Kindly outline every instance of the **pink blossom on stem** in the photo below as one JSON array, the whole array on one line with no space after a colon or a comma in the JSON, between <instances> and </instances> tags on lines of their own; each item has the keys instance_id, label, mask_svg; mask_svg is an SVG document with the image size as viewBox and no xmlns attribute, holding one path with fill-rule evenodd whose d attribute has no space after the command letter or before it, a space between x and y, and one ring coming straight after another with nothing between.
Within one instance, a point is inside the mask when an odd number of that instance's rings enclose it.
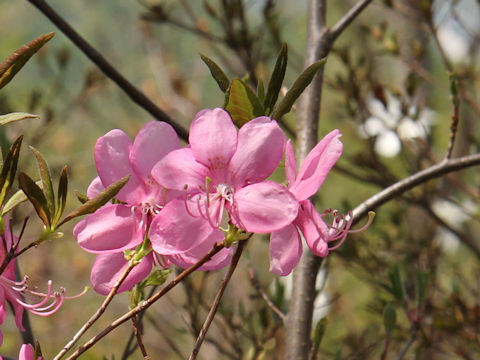
<instances>
[{"instance_id":1,"label":"pink blossom on stem","mask_svg":"<svg viewBox=\"0 0 480 360\"><path fill-rule=\"evenodd\" d=\"M290 142L287 143L285 153L285 162L286 176L289 190L296 198L300 204L298 215L292 222L280 230L272 232L270 244L270 271L278 275L288 275L297 264L302 254L301 233L305 239L308 246L315 255L323 257L327 256L329 251L329 242L337 240L343 241L348 233L351 225L351 216L340 218L335 211L336 218L332 226L328 226L322 219L325 214L319 214L308 199L315 194L342 153L343 145L338 138L342 135L338 130L333 130L322 139L311 151L307 156L297 175L293 148Z\"/></svg>"},{"instance_id":2,"label":"pink blossom on stem","mask_svg":"<svg viewBox=\"0 0 480 360\"><path fill-rule=\"evenodd\" d=\"M154 251L163 254L167 252L173 256L171 261L181 263L178 258L188 254L196 260L198 247L207 247L202 241L198 241L198 234L205 234L213 229L213 238L222 234L217 230L222 224L226 210L231 222L239 228L248 232L267 233L281 229L296 218L298 210L298 202L288 190L279 184L265 180L277 167L283 155L285 144L285 135L274 120L267 117L260 117L252 120L237 130L228 113L221 108L203 110L197 114L191 126L189 140L190 146L173 151L163 158L152 170L152 175L162 186L186 192L186 197L167 204L164 211L171 206L169 218L155 218L151 225L149 234ZM177 230L183 223L186 227L182 231ZM208 239L210 248L213 243L211 235ZM176 225L168 226L170 220L175 221Z\"/></svg>"},{"instance_id":3,"label":"pink blossom on stem","mask_svg":"<svg viewBox=\"0 0 480 360\"><path fill-rule=\"evenodd\" d=\"M127 265L122 251L133 249L142 243L152 220L168 202L178 194L162 187L151 177L151 170L158 161L171 151L180 147L178 136L170 125L163 122L151 121L142 127L133 143L123 131L115 129L98 139L95 148L95 162L99 176L89 185L88 196L93 197L106 187L130 174L129 180L116 197L121 203L111 203L104 206L78 223L74 229L74 234L81 248L89 252L99 254L92 269L91 280L95 290L103 294L107 294ZM128 290L150 273L154 258L150 255L143 258L140 265L136 266L119 289L119 292Z\"/></svg>"}]
</instances>

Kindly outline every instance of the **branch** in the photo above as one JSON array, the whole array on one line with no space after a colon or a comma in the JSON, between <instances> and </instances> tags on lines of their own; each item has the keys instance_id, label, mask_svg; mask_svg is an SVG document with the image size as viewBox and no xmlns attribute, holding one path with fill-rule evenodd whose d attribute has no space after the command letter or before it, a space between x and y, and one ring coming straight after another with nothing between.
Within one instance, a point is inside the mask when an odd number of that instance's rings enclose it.
<instances>
[{"instance_id":1,"label":"branch","mask_svg":"<svg viewBox=\"0 0 480 360\"><path fill-rule=\"evenodd\" d=\"M71 341L67 343L61 351L55 356L54 360L58 360L62 358L73 346L78 340L93 324L105 311L107 307L117 293L118 289L123 282L136 264L129 262L128 266L120 277L116 282L106 298L100 307L82 327L74 336Z\"/></svg>"},{"instance_id":2,"label":"branch","mask_svg":"<svg viewBox=\"0 0 480 360\"><path fill-rule=\"evenodd\" d=\"M353 211L353 223L356 223L367 215L369 211L373 210L384 204L390 200L420 184L454 171L456 171L476 165L480 165L480 153L462 157L445 160L439 163L410 176L386 188L360 204Z\"/></svg>"},{"instance_id":3,"label":"branch","mask_svg":"<svg viewBox=\"0 0 480 360\"><path fill-rule=\"evenodd\" d=\"M265 292L262 288L256 276L253 268L249 268L248 270L248 274L250 278L250 281L252 285L256 290L265 302L270 309L279 317L284 324L285 324L286 319L286 315L277 307Z\"/></svg>"},{"instance_id":4,"label":"branch","mask_svg":"<svg viewBox=\"0 0 480 360\"><path fill-rule=\"evenodd\" d=\"M293 283L292 296L286 321L286 359L307 359L311 341L310 337L312 322L313 308L315 296L315 279L321 263L320 259L308 251L303 253L299 263L293 272ZM311 83L300 98L297 114L298 129L297 134L297 164L301 164L310 150L314 147L318 140L318 122L320 109L324 67L321 67ZM326 26L326 0L308 0L307 49L304 66L306 67L327 55L330 49L330 43L328 39L328 30Z\"/></svg>"},{"instance_id":5,"label":"branch","mask_svg":"<svg viewBox=\"0 0 480 360\"><path fill-rule=\"evenodd\" d=\"M202 327L198 336L191 354L188 360L195 360L209 328L214 318L220 304L221 299L228 283L236 268L244 247L246 241L243 240L239 242L235 253L232 259L232 261L228 270L215 297L214 301L205 321Z\"/></svg>"},{"instance_id":6,"label":"branch","mask_svg":"<svg viewBox=\"0 0 480 360\"><path fill-rule=\"evenodd\" d=\"M77 359L78 357L105 336L117 327L148 308L159 299L180 283L183 279L187 277L210 259L226 246L222 243L218 244L215 244L211 250L200 260L189 268L185 270L161 290L147 300L143 301L137 306L114 321L103 330L77 349L68 359L69 360Z\"/></svg>"},{"instance_id":7,"label":"branch","mask_svg":"<svg viewBox=\"0 0 480 360\"><path fill-rule=\"evenodd\" d=\"M150 359L146 351L146 349L143 343L141 331L139 328L139 324L137 322L137 315L136 315L131 318L133 325L134 333L136 337L138 345L140 348L142 355L144 359Z\"/></svg>"},{"instance_id":8,"label":"branch","mask_svg":"<svg viewBox=\"0 0 480 360\"><path fill-rule=\"evenodd\" d=\"M155 119L169 123L176 131L183 140L188 140L188 131L181 125L172 119L162 110L156 105L138 89L133 85L122 75L94 48L83 38L57 13L49 6L45 0L27 0L36 7L54 24L110 79L120 87L132 101L152 115Z\"/></svg>"},{"instance_id":9,"label":"branch","mask_svg":"<svg viewBox=\"0 0 480 360\"><path fill-rule=\"evenodd\" d=\"M336 39L353 21L371 2L373 0L361 0L348 11L330 30L330 37L332 44Z\"/></svg>"}]
</instances>

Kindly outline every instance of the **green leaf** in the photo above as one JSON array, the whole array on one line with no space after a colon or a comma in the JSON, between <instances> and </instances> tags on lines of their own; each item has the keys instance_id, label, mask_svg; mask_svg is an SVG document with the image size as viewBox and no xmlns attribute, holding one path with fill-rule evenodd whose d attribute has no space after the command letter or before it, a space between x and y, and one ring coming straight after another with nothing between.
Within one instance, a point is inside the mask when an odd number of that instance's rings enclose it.
<instances>
[{"instance_id":1,"label":"green leaf","mask_svg":"<svg viewBox=\"0 0 480 360\"><path fill-rule=\"evenodd\" d=\"M161 270L157 270L151 273L147 278L147 279L142 282L142 288L146 287L147 286L159 286L163 284L164 284L171 272L171 270L167 269L163 269Z\"/></svg>"},{"instance_id":2,"label":"green leaf","mask_svg":"<svg viewBox=\"0 0 480 360\"><path fill-rule=\"evenodd\" d=\"M86 203L89 199L85 194L78 192L80 191L74 190L74 192L77 198L82 204Z\"/></svg>"},{"instance_id":3,"label":"green leaf","mask_svg":"<svg viewBox=\"0 0 480 360\"><path fill-rule=\"evenodd\" d=\"M110 185L102 191L99 195L92 199L90 199L78 208L65 217L58 225L58 227L76 217L92 213L94 212L113 198L122 188L128 181L131 175L129 175Z\"/></svg>"},{"instance_id":4,"label":"green leaf","mask_svg":"<svg viewBox=\"0 0 480 360\"><path fill-rule=\"evenodd\" d=\"M222 92L226 92L227 91L230 84L230 81L223 71L213 60L202 54L200 54L202 61L206 64L210 71L213 77L217 83Z\"/></svg>"},{"instance_id":5,"label":"green leaf","mask_svg":"<svg viewBox=\"0 0 480 360\"><path fill-rule=\"evenodd\" d=\"M47 42L54 36L54 32L45 34L38 37L29 42L18 49L12 54L6 58L3 62L0 63L0 89L7 85L18 72L31 57Z\"/></svg>"},{"instance_id":6,"label":"green leaf","mask_svg":"<svg viewBox=\"0 0 480 360\"><path fill-rule=\"evenodd\" d=\"M55 225L59 220L65 209L67 196L68 182L68 170L67 166L64 166L61 172L58 186L57 199L57 208L54 219L53 224Z\"/></svg>"},{"instance_id":7,"label":"green leaf","mask_svg":"<svg viewBox=\"0 0 480 360\"><path fill-rule=\"evenodd\" d=\"M13 183L15 178L20 150L23 136L19 136L12 145L3 164L2 169L0 176L0 207L3 206L6 197Z\"/></svg>"},{"instance_id":8,"label":"green leaf","mask_svg":"<svg viewBox=\"0 0 480 360\"><path fill-rule=\"evenodd\" d=\"M52 216L55 214L55 200L52 183L50 171L47 163L45 159L42 155L38 150L31 146L30 145L30 149L34 154L36 158L37 162L38 169L41 181L42 181L42 188L46 199L49 212ZM53 219L50 219L50 223L53 223Z\"/></svg>"},{"instance_id":9,"label":"green leaf","mask_svg":"<svg viewBox=\"0 0 480 360\"><path fill-rule=\"evenodd\" d=\"M29 177L25 173L21 172L18 177L20 187L28 198L34 207L38 215L44 224L49 228L51 227L51 215L47 204L47 200L41 188Z\"/></svg>"},{"instance_id":10,"label":"green leaf","mask_svg":"<svg viewBox=\"0 0 480 360\"><path fill-rule=\"evenodd\" d=\"M28 199L23 190L18 190L15 194L8 199L5 205L2 210L0 217L2 217L13 209L17 206L24 202L28 200ZM42 184L40 180L35 183L39 186L43 185Z\"/></svg>"},{"instance_id":11,"label":"green leaf","mask_svg":"<svg viewBox=\"0 0 480 360\"><path fill-rule=\"evenodd\" d=\"M417 304L420 305L423 303L425 296L427 284L429 276L428 272L422 271L423 270L419 270L415 273L416 281L416 292Z\"/></svg>"},{"instance_id":12,"label":"green leaf","mask_svg":"<svg viewBox=\"0 0 480 360\"><path fill-rule=\"evenodd\" d=\"M28 200L28 199L25 194L22 190L18 190L15 194L8 199L5 205L2 210L0 217L2 217L14 208L20 204Z\"/></svg>"},{"instance_id":13,"label":"green leaf","mask_svg":"<svg viewBox=\"0 0 480 360\"><path fill-rule=\"evenodd\" d=\"M278 105L274 111L271 116L274 119L280 119L284 115L290 111L292 106L308 85L310 84L318 70L325 64L326 60L327 59L323 59L311 65L306 69L302 73L296 80L285 96Z\"/></svg>"},{"instance_id":14,"label":"green leaf","mask_svg":"<svg viewBox=\"0 0 480 360\"><path fill-rule=\"evenodd\" d=\"M328 319L325 317L318 321L315 327L314 333L312 341L313 347L313 353L315 354L318 350L326 330L326 328L328 324Z\"/></svg>"},{"instance_id":15,"label":"green leaf","mask_svg":"<svg viewBox=\"0 0 480 360\"><path fill-rule=\"evenodd\" d=\"M258 80L257 91L257 96L260 102L263 103L265 100L265 90L263 81L260 79Z\"/></svg>"},{"instance_id":16,"label":"green leaf","mask_svg":"<svg viewBox=\"0 0 480 360\"><path fill-rule=\"evenodd\" d=\"M229 113L236 125L240 127L254 118L264 114L263 107L254 92L240 79L233 79L226 94L226 103L224 107Z\"/></svg>"},{"instance_id":17,"label":"green leaf","mask_svg":"<svg viewBox=\"0 0 480 360\"><path fill-rule=\"evenodd\" d=\"M282 46L269 82L267 91L264 102L265 114L270 115L275 105L283 83L287 66L288 58L288 49L285 43Z\"/></svg>"},{"instance_id":18,"label":"green leaf","mask_svg":"<svg viewBox=\"0 0 480 360\"><path fill-rule=\"evenodd\" d=\"M394 330L396 323L396 311L394 307L391 303L389 303L384 307L383 317L385 332L390 333Z\"/></svg>"},{"instance_id":19,"label":"green leaf","mask_svg":"<svg viewBox=\"0 0 480 360\"><path fill-rule=\"evenodd\" d=\"M390 279L392 292L396 299L399 303L403 303L404 298L405 294L401 279L400 272L398 265L395 264L393 267L388 270L388 275L389 279Z\"/></svg>"},{"instance_id":20,"label":"green leaf","mask_svg":"<svg viewBox=\"0 0 480 360\"><path fill-rule=\"evenodd\" d=\"M38 119L39 117L40 116L21 112L20 112L16 112L7 114L0 116L0 125L5 125L10 123L27 119Z\"/></svg>"}]
</instances>

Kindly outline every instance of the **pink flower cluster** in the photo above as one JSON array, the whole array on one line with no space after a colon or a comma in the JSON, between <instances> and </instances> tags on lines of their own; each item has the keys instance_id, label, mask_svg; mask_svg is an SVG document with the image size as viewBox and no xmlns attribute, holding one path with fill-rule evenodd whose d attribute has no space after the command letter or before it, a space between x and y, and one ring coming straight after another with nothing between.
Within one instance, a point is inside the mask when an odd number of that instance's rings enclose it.
<instances>
[{"instance_id":1,"label":"pink flower cluster","mask_svg":"<svg viewBox=\"0 0 480 360\"><path fill-rule=\"evenodd\" d=\"M237 130L228 113L221 108L199 111L191 125L188 146L182 147L172 126L162 122L149 122L140 131L132 143L126 134L120 130L113 130L98 139L95 148L95 160L98 176L89 187L87 195L92 198L101 190L129 174L129 181L112 202L104 206L78 223L73 232L80 246L86 251L98 254L92 270L91 279L94 289L101 294L107 294L128 264L125 253L146 242L151 244L151 250L126 278L118 291L128 290L148 276L154 264L168 265L172 263L184 268L193 265L217 243L224 239L227 227L235 227L246 233L271 234L270 253L271 272L281 275L287 275L298 262L302 251L301 233L312 251L319 256L326 256L329 251L329 242L344 239L350 228L350 217L336 218L333 225L327 226L308 198L314 195L341 154L343 147L338 130L332 131L311 151L297 175L292 146L276 122L268 117L255 118ZM214 270L230 264L232 249L224 248L199 270ZM279 165L285 156L287 187L267 179Z\"/></svg>"}]
</instances>

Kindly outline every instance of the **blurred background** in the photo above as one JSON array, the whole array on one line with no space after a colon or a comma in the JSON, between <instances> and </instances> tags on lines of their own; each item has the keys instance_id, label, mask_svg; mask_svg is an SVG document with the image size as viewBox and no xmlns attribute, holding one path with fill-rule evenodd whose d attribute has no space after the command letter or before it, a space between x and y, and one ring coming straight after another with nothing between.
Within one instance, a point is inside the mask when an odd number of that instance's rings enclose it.
<instances>
[{"instance_id":1,"label":"blurred background","mask_svg":"<svg viewBox=\"0 0 480 360\"><path fill-rule=\"evenodd\" d=\"M319 137L338 127L343 134L344 154L318 193L317 209L337 208L345 213L375 193L409 175L441 161L447 152L453 111L449 75L454 73L458 80L459 124L453 155L460 156L479 152L479 86L480 4L473 0L375 0L337 41L326 64ZM324 260L318 281L319 292L314 322L326 327L322 337L317 331L318 357L324 359L480 359L480 300L479 171L473 167L424 184L379 208L373 225L366 232L350 236L341 248ZM222 106L225 99L199 56L200 52L215 60L231 78L244 78L255 89L260 79L266 84L283 41L289 46L289 64L284 84L288 88L302 71L305 47L307 6L305 1L269 0L171 0L71 1L49 0L49 4L126 77L173 118L187 127L198 110ZM36 178L35 160L27 145L35 146L47 159L57 182L62 165L69 165L69 211L79 204L72 190L84 192L96 173L92 152L96 139L115 127L123 130L132 137L152 117L136 105L33 6L26 1L0 0L0 58L5 58L23 44L44 33L57 32L0 94L0 114L17 111L37 114L41 117L0 128L3 151L20 133L25 135L19 168ZM282 359L284 339L283 323L261 297L267 295L282 312L288 312L290 280L268 274L268 238L259 236L250 240L199 357L205 359ZM142 322L146 347L152 359L180 359L188 357L224 271L198 273L149 310ZM46 242L19 258L20 270L42 289L50 278L56 287L65 286L69 295L80 293L87 284L94 255L81 251L71 233L74 224L69 224L62 239ZM30 317L34 332L47 359L53 357L103 301L103 297L91 291L82 298L65 302L61 310L49 318ZM128 322L81 357L87 359L113 359L140 358L140 352L128 341L132 328ZM121 294L85 337L84 342L128 309L128 294ZM26 216L30 216L24 243L34 240L42 228L31 205L26 204L12 215L18 230ZM1 355L16 356L21 340L10 313L2 327L4 339ZM356 2L352 1L329 2L327 22L330 27ZM295 110L282 119L287 131L295 128Z\"/></svg>"}]
</instances>

